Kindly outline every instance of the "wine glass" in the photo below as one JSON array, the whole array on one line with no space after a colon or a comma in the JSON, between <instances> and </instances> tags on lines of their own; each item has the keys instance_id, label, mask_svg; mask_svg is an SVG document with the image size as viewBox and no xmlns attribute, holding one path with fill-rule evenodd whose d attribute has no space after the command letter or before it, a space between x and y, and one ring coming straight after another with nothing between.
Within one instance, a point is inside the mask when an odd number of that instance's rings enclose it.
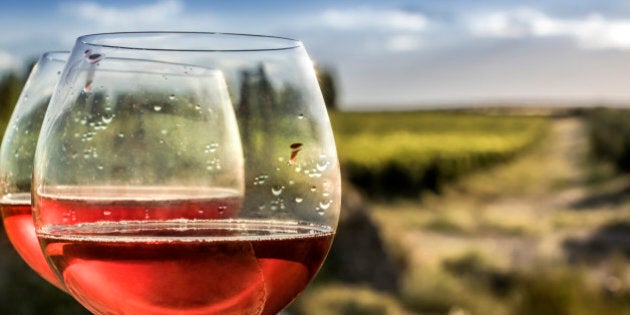
<instances>
[{"instance_id":1,"label":"wine glass","mask_svg":"<svg viewBox=\"0 0 630 315\"><path fill-rule=\"evenodd\" d=\"M33 184L35 226L45 255L70 292L78 301L95 314L277 314L307 286L323 263L335 232L340 207L340 177L333 135L311 61L299 41L279 37L210 33L173 33L151 32L86 35L78 38L47 113L36 150Z\"/></svg>"},{"instance_id":2,"label":"wine glass","mask_svg":"<svg viewBox=\"0 0 630 315\"><path fill-rule=\"evenodd\" d=\"M33 159L38 136L49 101L70 52L53 51L44 53L38 60L31 72L14 109L3 138L0 150L0 183L2 191L0 198L0 208L6 233L10 241L18 253L30 267L46 280L59 288L63 290L63 284L54 274L48 265L43 255L36 235L31 212L31 183Z\"/></svg>"}]
</instances>

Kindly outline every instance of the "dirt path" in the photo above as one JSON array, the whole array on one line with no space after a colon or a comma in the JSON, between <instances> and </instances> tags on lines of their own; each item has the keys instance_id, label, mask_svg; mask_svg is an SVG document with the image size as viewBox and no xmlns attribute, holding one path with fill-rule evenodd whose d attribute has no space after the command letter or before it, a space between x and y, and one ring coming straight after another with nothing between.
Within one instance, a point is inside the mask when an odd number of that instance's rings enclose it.
<instances>
[{"instance_id":1,"label":"dirt path","mask_svg":"<svg viewBox=\"0 0 630 315\"><path fill-rule=\"evenodd\" d=\"M563 244L567 238L585 238L602 223L621 217L630 217L630 211L603 204L592 209L577 211L575 206L591 197L593 187L588 186L586 162L587 146L584 123L577 117L554 119L548 137L542 145L514 161L491 170L470 176L454 186L441 196L429 196L420 204L405 203L395 206L399 211L397 215L392 215L392 205L381 205L376 207L375 215L383 224L390 239L395 238L409 248L412 263L428 267L439 268L445 259L476 253L492 258L494 264L507 268L525 268L539 260L554 261L565 259Z\"/></svg>"},{"instance_id":2,"label":"dirt path","mask_svg":"<svg viewBox=\"0 0 630 315\"><path fill-rule=\"evenodd\" d=\"M588 143L585 123L578 116L552 120L548 134L539 145L507 163L469 175L449 187L440 195L426 195L419 201L408 200L374 205L372 213L378 222L392 251L406 260L403 290L414 301L419 300L431 305L440 305L447 310L438 314L485 314L508 315L537 313L529 304L547 303L546 297L563 299L566 292L579 292L577 298L552 305L546 313L557 313L555 306L565 309L561 314L576 314L572 307L589 310L582 314L623 314L608 304L611 300L602 300L599 292L627 297L630 283L630 176L603 176L606 172L599 173L600 181L592 181L595 168L587 160ZM526 293L543 296L543 300L536 300L523 304L513 297ZM501 275L517 284L511 289L501 286ZM544 283L541 287L528 288L530 283Z\"/></svg>"}]
</instances>

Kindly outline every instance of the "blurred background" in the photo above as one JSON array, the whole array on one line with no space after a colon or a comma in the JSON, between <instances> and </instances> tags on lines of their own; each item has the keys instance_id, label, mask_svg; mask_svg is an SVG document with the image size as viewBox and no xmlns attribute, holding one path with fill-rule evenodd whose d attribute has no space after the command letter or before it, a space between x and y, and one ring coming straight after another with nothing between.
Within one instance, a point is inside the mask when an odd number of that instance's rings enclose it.
<instances>
[{"instance_id":1,"label":"blurred background","mask_svg":"<svg viewBox=\"0 0 630 315\"><path fill-rule=\"evenodd\" d=\"M437 314L460 315L485 314L630 314L630 110L630 51L630 2L617 1L575 0L542 1L482 0L398 1L232 1L6 1L0 3L0 134L4 129L31 66L42 51L70 50L77 35L115 31L170 30L251 33L301 38L315 63L335 133L344 179L342 217L333 248L316 281L286 310L286 314ZM73 300L39 278L19 258L4 235L0 233L0 314L87 314Z\"/></svg>"}]
</instances>

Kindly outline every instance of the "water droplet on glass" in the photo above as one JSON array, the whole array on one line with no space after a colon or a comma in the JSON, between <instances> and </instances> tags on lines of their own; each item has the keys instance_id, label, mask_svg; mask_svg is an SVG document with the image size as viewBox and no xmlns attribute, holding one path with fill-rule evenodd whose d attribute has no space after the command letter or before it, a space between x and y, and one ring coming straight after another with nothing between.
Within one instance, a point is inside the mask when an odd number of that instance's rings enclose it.
<instances>
[{"instance_id":1,"label":"water droplet on glass","mask_svg":"<svg viewBox=\"0 0 630 315\"><path fill-rule=\"evenodd\" d=\"M274 185L271 189L272 193L274 196L278 196L281 195L285 187L280 185Z\"/></svg>"},{"instance_id":2,"label":"water droplet on glass","mask_svg":"<svg viewBox=\"0 0 630 315\"><path fill-rule=\"evenodd\" d=\"M107 216L111 215L111 211L103 211L103 215L106 216Z\"/></svg>"},{"instance_id":3,"label":"water droplet on glass","mask_svg":"<svg viewBox=\"0 0 630 315\"><path fill-rule=\"evenodd\" d=\"M301 197L295 197L295 202L297 203L301 203L303 200L303 198Z\"/></svg>"},{"instance_id":4,"label":"water droplet on glass","mask_svg":"<svg viewBox=\"0 0 630 315\"><path fill-rule=\"evenodd\" d=\"M168 134L168 130L166 129L162 129L161 132L162 135L164 135Z\"/></svg>"},{"instance_id":5,"label":"water droplet on glass","mask_svg":"<svg viewBox=\"0 0 630 315\"><path fill-rule=\"evenodd\" d=\"M24 100L27 101L28 99L28 94L24 95Z\"/></svg>"},{"instance_id":6,"label":"water droplet on glass","mask_svg":"<svg viewBox=\"0 0 630 315\"><path fill-rule=\"evenodd\" d=\"M125 136L125 134L123 133L119 133L118 136L120 138L124 138Z\"/></svg>"},{"instance_id":7,"label":"water droplet on glass","mask_svg":"<svg viewBox=\"0 0 630 315\"><path fill-rule=\"evenodd\" d=\"M107 124L111 123L114 117L114 115L112 114L106 114L102 116L102 122L106 124Z\"/></svg>"},{"instance_id":8,"label":"water droplet on glass","mask_svg":"<svg viewBox=\"0 0 630 315\"><path fill-rule=\"evenodd\" d=\"M99 170L103 170L103 166L102 165L98 165L97 168Z\"/></svg>"},{"instance_id":9,"label":"water droplet on glass","mask_svg":"<svg viewBox=\"0 0 630 315\"><path fill-rule=\"evenodd\" d=\"M162 110L162 106L160 105L156 105L153 107L156 112L158 112Z\"/></svg>"},{"instance_id":10,"label":"water droplet on glass","mask_svg":"<svg viewBox=\"0 0 630 315\"><path fill-rule=\"evenodd\" d=\"M88 142L92 140L93 138L93 133L91 132L87 132L85 133L84 133L81 139L82 142Z\"/></svg>"},{"instance_id":11,"label":"water droplet on glass","mask_svg":"<svg viewBox=\"0 0 630 315\"><path fill-rule=\"evenodd\" d=\"M315 192L317 189L317 187L315 186L311 186L310 190L311 192Z\"/></svg>"},{"instance_id":12,"label":"water droplet on glass","mask_svg":"<svg viewBox=\"0 0 630 315\"><path fill-rule=\"evenodd\" d=\"M268 178L268 175L262 174L254 178L254 185L263 185Z\"/></svg>"},{"instance_id":13,"label":"water droplet on glass","mask_svg":"<svg viewBox=\"0 0 630 315\"><path fill-rule=\"evenodd\" d=\"M319 206L322 210L327 210L332 204L332 200L323 200L325 201L320 201Z\"/></svg>"},{"instance_id":14,"label":"water droplet on glass","mask_svg":"<svg viewBox=\"0 0 630 315\"><path fill-rule=\"evenodd\" d=\"M57 71L57 75L60 75L61 73L61 71Z\"/></svg>"},{"instance_id":15,"label":"water droplet on glass","mask_svg":"<svg viewBox=\"0 0 630 315\"><path fill-rule=\"evenodd\" d=\"M219 145L216 143L213 143L206 145L204 152L207 153L214 153L217 149Z\"/></svg>"},{"instance_id":16,"label":"water droplet on glass","mask_svg":"<svg viewBox=\"0 0 630 315\"><path fill-rule=\"evenodd\" d=\"M304 116L301 112L298 116L298 120L299 118L300 120L304 118Z\"/></svg>"},{"instance_id":17,"label":"water droplet on glass","mask_svg":"<svg viewBox=\"0 0 630 315\"><path fill-rule=\"evenodd\" d=\"M176 98L174 94L172 94L169 96L169 100L175 100Z\"/></svg>"},{"instance_id":18,"label":"water droplet on glass","mask_svg":"<svg viewBox=\"0 0 630 315\"><path fill-rule=\"evenodd\" d=\"M196 103L195 108L197 111L201 110L201 105L197 104Z\"/></svg>"},{"instance_id":19,"label":"water droplet on glass","mask_svg":"<svg viewBox=\"0 0 630 315\"><path fill-rule=\"evenodd\" d=\"M262 205L259 205L258 209L260 210L264 210L266 207L266 205L264 204L260 204Z\"/></svg>"},{"instance_id":20,"label":"water droplet on glass","mask_svg":"<svg viewBox=\"0 0 630 315\"><path fill-rule=\"evenodd\" d=\"M325 213L325 211L319 207L316 207L316 211L318 215L323 216Z\"/></svg>"},{"instance_id":21,"label":"water droplet on glass","mask_svg":"<svg viewBox=\"0 0 630 315\"><path fill-rule=\"evenodd\" d=\"M319 159L316 165L316 167L319 172L322 172L326 170L330 164L325 155L320 155Z\"/></svg>"},{"instance_id":22,"label":"water droplet on glass","mask_svg":"<svg viewBox=\"0 0 630 315\"><path fill-rule=\"evenodd\" d=\"M225 211L226 209L227 211L227 206L223 205L220 205L218 208L218 210L219 214L223 214Z\"/></svg>"}]
</instances>

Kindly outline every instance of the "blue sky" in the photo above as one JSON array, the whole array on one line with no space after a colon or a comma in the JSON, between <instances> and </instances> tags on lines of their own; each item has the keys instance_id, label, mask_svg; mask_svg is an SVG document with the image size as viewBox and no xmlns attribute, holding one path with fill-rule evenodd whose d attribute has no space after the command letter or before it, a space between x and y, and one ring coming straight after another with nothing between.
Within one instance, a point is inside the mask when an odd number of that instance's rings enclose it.
<instances>
[{"instance_id":1,"label":"blue sky","mask_svg":"<svg viewBox=\"0 0 630 315\"><path fill-rule=\"evenodd\" d=\"M285 36L300 39L304 42L312 58L318 63L335 67L340 85L342 107L349 109L411 108L422 105L498 101L552 101L611 102L630 101L630 1L565 0L553 1L525 1L503 0L359 1L355 0L291 1L287 0L253 1L150 0L144 1L97 0L17 1L0 1L0 71L20 68L23 63L48 50L69 50L77 36L90 33L121 31L167 30L238 32Z\"/></svg>"}]
</instances>

